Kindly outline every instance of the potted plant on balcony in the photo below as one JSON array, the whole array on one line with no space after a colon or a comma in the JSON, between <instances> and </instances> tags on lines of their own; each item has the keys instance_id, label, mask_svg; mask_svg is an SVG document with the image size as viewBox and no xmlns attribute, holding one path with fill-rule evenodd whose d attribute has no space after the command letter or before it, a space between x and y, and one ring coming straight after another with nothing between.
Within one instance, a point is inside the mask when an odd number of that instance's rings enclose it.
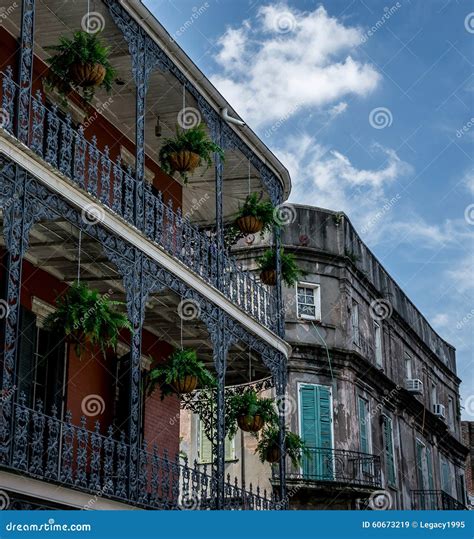
<instances>
[{"instance_id":1,"label":"potted plant on balcony","mask_svg":"<svg viewBox=\"0 0 474 539\"><path fill-rule=\"evenodd\" d=\"M270 230L272 225L276 225L274 218L274 205L269 201L262 201L262 193L253 192L248 195L243 205L239 207L235 225L244 235L253 234L260 232L263 236L263 233Z\"/></svg>"},{"instance_id":2,"label":"potted plant on balcony","mask_svg":"<svg viewBox=\"0 0 474 539\"><path fill-rule=\"evenodd\" d=\"M87 342L94 346L98 346L105 356L108 349L116 349L119 334L122 329L133 329L126 315L117 308L125 303L111 300L108 294L101 294L96 290L91 289L86 285L78 282L71 285L65 293L56 300L56 309L45 319L45 327L59 335L63 335L67 341L75 346L76 352L79 358Z\"/></svg>"},{"instance_id":3,"label":"potted plant on balcony","mask_svg":"<svg viewBox=\"0 0 474 539\"><path fill-rule=\"evenodd\" d=\"M275 286L277 277L276 272L276 252L272 249L268 249L257 261L260 272L260 278L263 283L270 286ZM304 273L298 266L293 255L285 253L283 249L281 249L281 271L283 280L287 286L293 286Z\"/></svg>"},{"instance_id":4,"label":"potted plant on balcony","mask_svg":"<svg viewBox=\"0 0 474 539\"><path fill-rule=\"evenodd\" d=\"M82 96L86 102L90 103L94 95L96 88L101 87L110 92L117 71L111 65L109 59L110 48L104 45L100 39L99 33L89 33L85 31L78 31L73 34L72 38L61 36L57 45L49 46L45 49L56 52L53 56L47 59L50 69L45 81L50 85L55 87L64 98L73 88L82 87Z\"/></svg>"},{"instance_id":5,"label":"potted plant on balcony","mask_svg":"<svg viewBox=\"0 0 474 539\"><path fill-rule=\"evenodd\" d=\"M229 425L229 433L230 437L234 436L237 430L237 426L247 432L255 433L262 429L265 424L272 424L278 421L278 417L275 407L274 399L261 397L253 390L249 389L242 393L238 393L231 396L228 403L229 411L228 417Z\"/></svg>"},{"instance_id":6,"label":"potted plant on balcony","mask_svg":"<svg viewBox=\"0 0 474 539\"><path fill-rule=\"evenodd\" d=\"M218 145L211 141L206 132L204 123L201 123L188 129L180 129L176 126L176 137L165 139L159 153L160 164L163 170L169 174L176 172L180 174L185 184L188 182L189 174L194 172L195 169L205 163L208 169L212 164L212 157L215 152L224 160L224 152Z\"/></svg>"},{"instance_id":7,"label":"potted plant on balcony","mask_svg":"<svg viewBox=\"0 0 474 539\"><path fill-rule=\"evenodd\" d=\"M281 456L281 448L279 444L279 428L275 425L269 425L261 434L255 451L259 456L261 462L266 462L274 463L279 461ZM292 432L287 431L285 435L285 452L289 457L292 463L295 467L299 466L301 462L301 457L309 452L304 442L300 436Z\"/></svg>"},{"instance_id":8,"label":"potted plant on balcony","mask_svg":"<svg viewBox=\"0 0 474 539\"><path fill-rule=\"evenodd\" d=\"M171 393L184 394L194 391L196 387L205 388L213 387L215 384L215 378L202 362L198 360L196 350L189 348L179 348L174 350L166 362L151 369L148 375L148 393L151 394L155 389L158 384L161 389L161 398Z\"/></svg>"}]
</instances>

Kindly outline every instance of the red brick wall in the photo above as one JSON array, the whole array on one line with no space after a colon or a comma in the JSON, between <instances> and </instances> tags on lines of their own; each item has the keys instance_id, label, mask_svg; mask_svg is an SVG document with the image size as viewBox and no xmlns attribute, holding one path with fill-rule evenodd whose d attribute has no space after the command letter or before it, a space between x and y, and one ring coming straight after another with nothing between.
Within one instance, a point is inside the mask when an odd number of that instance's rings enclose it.
<instances>
[{"instance_id":1,"label":"red brick wall","mask_svg":"<svg viewBox=\"0 0 474 539\"><path fill-rule=\"evenodd\" d=\"M67 376L66 409L71 410L74 424L78 424L83 413L82 406L85 398L96 395L102 398L105 406L99 414L86 418L88 428L92 429L98 419L103 427L103 433L113 420L113 411L116 358L113 352L108 353L105 359L100 351L89 346L78 359L73 346L69 346L67 368ZM144 437L151 444L156 443L161 450L166 448L173 457L179 449L179 414L180 404L178 398L170 396L161 401L159 391L155 391L151 396L145 398ZM31 311L33 296L54 305L56 297L67 289L67 285L43 270L34 266L29 261L24 261L22 270L23 280L21 295L21 305ZM142 338L143 344L142 351L144 355L151 356L154 362L164 361L173 349L169 343L158 339L144 330ZM5 268L6 258L4 250L0 250L0 258L3 262L0 271L0 286L5 287Z\"/></svg>"},{"instance_id":2,"label":"red brick wall","mask_svg":"<svg viewBox=\"0 0 474 539\"><path fill-rule=\"evenodd\" d=\"M474 421L461 421L462 437L462 441L465 446L469 448L469 452L466 461L466 468L465 472L466 484L466 488L470 496L474 496L474 427Z\"/></svg>"}]
</instances>

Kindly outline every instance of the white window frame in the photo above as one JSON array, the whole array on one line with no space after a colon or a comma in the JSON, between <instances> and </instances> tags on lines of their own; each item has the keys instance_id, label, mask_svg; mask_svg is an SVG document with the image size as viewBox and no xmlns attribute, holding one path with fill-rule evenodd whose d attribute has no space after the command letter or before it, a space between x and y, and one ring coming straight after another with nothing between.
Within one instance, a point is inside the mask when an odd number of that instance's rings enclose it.
<instances>
[{"instance_id":1,"label":"white window frame","mask_svg":"<svg viewBox=\"0 0 474 539\"><path fill-rule=\"evenodd\" d=\"M351 318L351 324L352 328L351 328L353 343L360 347L360 320L359 303L353 299L352 301Z\"/></svg>"},{"instance_id":2,"label":"white window frame","mask_svg":"<svg viewBox=\"0 0 474 539\"><path fill-rule=\"evenodd\" d=\"M404 360L405 364L405 371L406 379L409 380L414 378L413 375L413 359L409 354L405 352Z\"/></svg>"},{"instance_id":3,"label":"white window frame","mask_svg":"<svg viewBox=\"0 0 474 539\"><path fill-rule=\"evenodd\" d=\"M448 424L449 428L453 431L455 430L455 411L454 400L452 396L448 394L448 404L447 408Z\"/></svg>"},{"instance_id":4,"label":"white window frame","mask_svg":"<svg viewBox=\"0 0 474 539\"><path fill-rule=\"evenodd\" d=\"M297 318L305 320L312 320L321 321L321 289L320 284L315 283L303 282L297 282L295 290L296 298L297 314ZM298 291L299 287L313 290L313 294L315 311L315 315L311 316L306 314L300 314L299 310Z\"/></svg>"},{"instance_id":5,"label":"white window frame","mask_svg":"<svg viewBox=\"0 0 474 539\"><path fill-rule=\"evenodd\" d=\"M374 320L374 342L375 362L378 367L383 367L383 349L382 330L382 326L378 321ZM377 337L378 334L378 339Z\"/></svg>"}]
</instances>

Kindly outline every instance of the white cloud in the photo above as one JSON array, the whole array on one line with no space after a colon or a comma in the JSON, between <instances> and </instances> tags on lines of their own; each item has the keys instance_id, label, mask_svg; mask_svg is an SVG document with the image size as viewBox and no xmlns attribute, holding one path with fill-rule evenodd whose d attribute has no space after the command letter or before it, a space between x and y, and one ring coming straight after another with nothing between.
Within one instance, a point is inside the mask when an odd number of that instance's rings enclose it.
<instances>
[{"instance_id":1,"label":"white cloud","mask_svg":"<svg viewBox=\"0 0 474 539\"><path fill-rule=\"evenodd\" d=\"M293 187L290 201L327 208L337 211L344 211L366 239L375 240L383 220L387 219L391 209L401 197L388 192L396 193L396 181L412 171L409 164L401 160L395 151L374 143L370 149L378 166L371 168L359 168L345 155L339 151L325 147L307 134L287 138L285 148L277 152L279 157L289 170L293 183Z\"/></svg>"},{"instance_id":2,"label":"white cloud","mask_svg":"<svg viewBox=\"0 0 474 539\"><path fill-rule=\"evenodd\" d=\"M456 267L447 271L447 277L456 284L456 289L462 293L469 292L474 292L474 254L470 254L456 263Z\"/></svg>"},{"instance_id":3,"label":"white cloud","mask_svg":"<svg viewBox=\"0 0 474 539\"><path fill-rule=\"evenodd\" d=\"M360 45L363 34L360 28L346 26L335 18L330 17L322 5L313 11L303 12L282 4L262 6L258 11L257 22L252 25L246 21L238 28L229 28L218 41L220 49L216 59L224 72L211 78L213 82L244 118L255 127L265 126L302 108L315 107L333 107L334 112L341 112L348 106L341 103L332 105L343 98L351 95L366 96L376 88L381 78L373 66L361 62L351 56Z\"/></svg>"},{"instance_id":4,"label":"white cloud","mask_svg":"<svg viewBox=\"0 0 474 539\"><path fill-rule=\"evenodd\" d=\"M464 186L471 195L474 195L474 170L470 169L466 173L463 179L463 182Z\"/></svg>"}]
</instances>

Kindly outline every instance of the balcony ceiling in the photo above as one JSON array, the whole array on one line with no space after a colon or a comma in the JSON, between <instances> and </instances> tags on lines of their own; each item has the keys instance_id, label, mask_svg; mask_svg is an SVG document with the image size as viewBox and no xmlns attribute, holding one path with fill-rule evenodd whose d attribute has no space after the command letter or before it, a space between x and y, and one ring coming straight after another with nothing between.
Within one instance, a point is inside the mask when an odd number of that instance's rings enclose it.
<instances>
[{"instance_id":1,"label":"balcony ceiling","mask_svg":"<svg viewBox=\"0 0 474 539\"><path fill-rule=\"evenodd\" d=\"M100 14L104 22L102 34L104 40L111 48L111 63L118 72L117 80L122 81L123 85L115 84L109 96L102 89L96 93L95 106L133 142L135 137L135 87L131 73L131 59L126 42L110 16L106 7L100 0L90 1L90 10ZM169 73L162 73L157 70L151 75L147 98L146 125L146 151L149 157L157 161L158 153L163 139L174 134L179 111L183 108L183 86ZM81 29L81 20L86 15L87 1L72 2L63 0L38 0L36 12L35 52L44 60L48 55L45 47L56 44L60 35L71 35L73 31ZM224 214L227 221L231 220L240 202L244 200L249 191L265 191L256 170L249 166L248 160L238 151L227 151L224 169ZM198 170L190 179L188 186L183 187L183 213L192 213L191 220L203 225L215 222L215 203L214 170L212 166L209 170ZM18 37L20 25L21 9L19 8L12 12L4 22L7 29ZM184 104L197 110L197 104L190 94L186 92ZM159 116L162 129L162 138L155 137L155 127L157 116ZM102 106L107 102L107 108ZM0 5L6 2L1 0Z\"/></svg>"},{"instance_id":2,"label":"balcony ceiling","mask_svg":"<svg viewBox=\"0 0 474 539\"><path fill-rule=\"evenodd\" d=\"M70 284L77 280L79 261L79 238L78 229L65 220L39 222L32 227L26 259L38 268L49 273L61 281ZM144 328L157 338L176 346L192 347L197 350L200 358L213 370L212 347L206 327L198 318L182 322L178 312L178 306L181 298L169 289L151 295L147 303ZM102 293L109 293L114 300L125 301L125 292L122 279L115 267L104 255L101 245L92 238L83 234L81 239L80 260L80 280ZM253 381L267 377L269 373L258 358L247 350L242 343L236 343L229 352L226 384L241 384L249 381L249 361L251 364ZM0 211L0 249L5 247L3 231L3 218Z\"/></svg>"}]
</instances>

